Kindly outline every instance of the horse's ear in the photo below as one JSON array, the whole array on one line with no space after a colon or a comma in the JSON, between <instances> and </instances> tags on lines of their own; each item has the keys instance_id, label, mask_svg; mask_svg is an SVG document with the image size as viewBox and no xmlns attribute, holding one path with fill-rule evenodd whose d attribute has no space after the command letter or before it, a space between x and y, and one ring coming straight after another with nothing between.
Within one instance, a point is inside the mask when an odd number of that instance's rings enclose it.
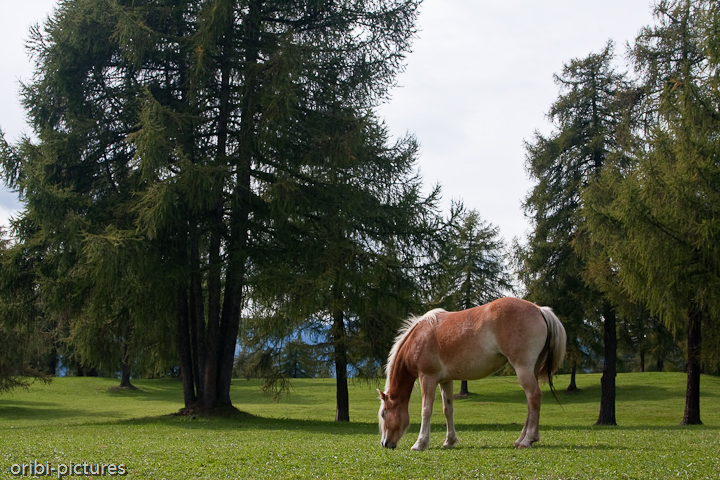
<instances>
[{"instance_id":1,"label":"horse's ear","mask_svg":"<svg viewBox=\"0 0 720 480\"><path fill-rule=\"evenodd\" d=\"M382 401L386 401L387 397L385 393L378 389L377 388L378 395L379 393L379 397Z\"/></svg>"}]
</instances>

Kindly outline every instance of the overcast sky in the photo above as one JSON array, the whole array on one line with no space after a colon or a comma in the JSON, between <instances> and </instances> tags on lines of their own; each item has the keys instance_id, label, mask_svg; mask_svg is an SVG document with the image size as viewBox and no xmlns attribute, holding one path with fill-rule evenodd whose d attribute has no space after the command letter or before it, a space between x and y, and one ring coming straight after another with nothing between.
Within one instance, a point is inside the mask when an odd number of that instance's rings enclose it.
<instances>
[{"instance_id":1,"label":"overcast sky","mask_svg":"<svg viewBox=\"0 0 720 480\"><path fill-rule=\"evenodd\" d=\"M651 2L647 0L424 0L419 20L420 32L390 100L379 109L393 135L415 134L421 144L420 169L427 185L441 183L446 207L451 199L462 200L468 208L476 209L486 221L499 226L505 240L523 236L529 227L521 208L521 202L532 185L526 175L523 141L531 139L535 130L547 133L552 130L544 114L559 93L552 77L572 58L580 58L602 49L609 39L614 40L621 61L625 53L625 43L634 39L639 29L652 22ZM3 14L0 18L0 66L0 126L9 141L14 142L24 133L31 134L18 99L19 81L31 78L32 68L24 47L30 25L44 20L56 4L55 0L3 1ZM0 190L0 224L7 224L7 218L20 207L12 192Z\"/></svg>"}]
</instances>

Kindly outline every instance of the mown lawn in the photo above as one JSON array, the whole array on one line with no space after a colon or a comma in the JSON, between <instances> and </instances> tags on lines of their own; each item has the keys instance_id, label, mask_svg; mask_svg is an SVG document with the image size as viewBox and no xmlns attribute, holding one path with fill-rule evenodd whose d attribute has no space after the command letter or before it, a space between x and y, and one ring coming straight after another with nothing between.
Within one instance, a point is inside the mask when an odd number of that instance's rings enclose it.
<instances>
[{"instance_id":1,"label":"mown lawn","mask_svg":"<svg viewBox=\"0 0 720 480\"><path fill-rule=\"evenodd\" d=\"M419 430L419 393L411 404L411 429L394 452L380 447L377 426L377 384L357 383L351 386L351 424L334 423L334 380L294 380L292 393L278 402L260 393L257 381L234 380L232 394L234 405L247 414L228 419L168 416L182 406L182 390L177 380L136 380L137 391L114 391L117 380L94 378L58 378L48 385L37 383L28 389L0 396L0 478L14 478L11 466L34 461L51 465L62 463L123 464L132 478L417 478L720 478L720 379L703 375L701 406L703 426L679 427L684 405L685 376L681 373L635 373L618 375L617 427L594 427L599 407L600 375L578 375L579 394L564 394L569 377L559 376L557 380L562 408L545 388L541 418L541 440L533 449L517 450L511 446L522 428L526 409L524 394L513 377L494 377L470 383L471 397L456 401L456 424L462 444L454 450L443 450L444 424L438 393L433 424L432 448L424 453L409 450Z\"/></svg>"}]
</instances>

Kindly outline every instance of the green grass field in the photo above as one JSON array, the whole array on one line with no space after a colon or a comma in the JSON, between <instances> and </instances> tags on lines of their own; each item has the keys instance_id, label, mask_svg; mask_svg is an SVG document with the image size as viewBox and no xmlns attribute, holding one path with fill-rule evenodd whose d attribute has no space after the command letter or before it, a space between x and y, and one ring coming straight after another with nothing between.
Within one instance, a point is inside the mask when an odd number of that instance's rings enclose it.
<instances>
[{"instance_id":1,"label":"green grass field","mask_svg":"<svg viewBox=\"0 0 720 480\"><path fill-rule=\"evenodd\" d=\"M334 380L293 380L293 391L278 402L261 394L256 381L234 380L232 402L247 415L226 419L171 416L182 406L181 386L177 380L136 380L137 391L112 391L118 380L95 378L56 378L50 385L36 383L29 388L0 396L0 478L13 478L13 465L35 461L52 466L61 463L124 464L128 478L184 479L189 478L547 478L720 478L720 378L707 376L702 377L701 414L704 426L678 427L684 408L685 375L681 373L635 373L618 375L617 427L594 427L599 408L600 375L578 375L579 394L564 394L568 376L556 377L562 408L555 401L545 385L540 424L541 440L533 449L517 450L511 447L521 430L526 410L524 394L514 377L496 377L470 382L471 397L455 401L456 423L461 444L453 450L442 450L445 424L437 394L430 450L423 452L409 451L419 431L420 396L415 393L411 405L411 428L396 450L386 450L379 445L376 384L359 383L351 385L351 424L337 424L334 420Z\"/></svg>"}]
</instances>

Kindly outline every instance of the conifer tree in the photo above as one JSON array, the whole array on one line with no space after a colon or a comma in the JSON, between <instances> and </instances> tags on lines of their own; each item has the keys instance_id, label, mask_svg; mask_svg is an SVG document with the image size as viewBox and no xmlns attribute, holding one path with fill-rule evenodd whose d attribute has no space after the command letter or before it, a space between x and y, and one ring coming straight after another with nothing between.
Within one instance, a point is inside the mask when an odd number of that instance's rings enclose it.
<instances>
[{"instance_id":1,"label":"conifer tree","mask_svg":"<svg viewBox=\"0 0 720 480\"><path fill-rule=\"evenodd\" d=\"M450 310L462 310L487 303L513 292L512 279L504 260L505 243L499 235L499 228L484 221L476 210L462 211L456 214L457 219L449 225L451 230L445 243L446 250L442 264L446 277L438 282L442 285L442 291L438 293L441 298L432 303Z\"/></svg>"},{"instance_id":2,"label":"conifer tree","mask_svg":"<svg viewBox=\"0 0 720 480\"><path fill-rule=\"evenodd\" d=\"M275 226L264 192L291 170L303 173L288 156L308 113L326 111L335 107L366 108L375 104L392 84L413 36L417 0L347 1L171 0L68 0L32 39L37 65L35 80L25 88L24 100L40 143L10 147L2 158L6 180L21 193L26 204L25 222L33 227L18 234L20 242L41 245L39 255L54 254L39 279L49 300L75 299L68 318L99 322L111 317L115 336L132 331L132 343L140 347L142 339L164 342L179 353L186 407L210 410L230 405L229 389L244 292L248 284L249 265L266 253ZM61 302L47 301L48 308L59 313Z\"/></svg>"},{"instance_id":3,"label":"conifer tree","mask_svg":"<svg viewBox=\"0 0 720 480\"><path fill-rule=\"evenodd\" d=\"M420 194L420 177L414 172L417 146L411 136L388 146L388 132L370 113L362 114L337 106L330 111L309 113L297 135L301 139L292 147L298 170L289 170L264 193L273 211L276 238L280 240L279 250L259 264L258 293L266 293L272 315L283 319L278 337L285 336L295 326L313 327L327 335L328 354L335 370L337 398L336 421L349 421L348 368L352 365L360 369L383 364L400 323L420 302L412 270L419 268L421 259L428 257L438 219L436 211L437 188L426 198Z\"/></svg>"},{"instance_id":4,"label":"conifer tree","mask_svg":"<svg viewBox=\"0 0 720 480\"><path fill-rule=\"evenodd\" d=\"M44 362L54 340L54 330L44 314L40 300L35 292L31 266L26 263L24 258L19 259L8 254L10 243L4 231L0 230L0 343L3 347L0 351L0 394L11 391L19 387L27 387L33 379L48 379Z\"/></svg>"},{"instance_id":5,"label":"conifer tree","mask_svg":"<svg viewBox=\"0 0 720 480\"><path fill-rule=\"evenodd\" d=\"M562 93L550 109L549 116L556 124L557 129L548 139L538 133L533 143L526 144L528 172L539 181L526 200L524 207L534 224L534 229L525 248L520 252L521 270L529 296L535 302L552 306L565 323L569 340L569 355L577 360L580 344L586 335L587 320L603 319L605 358L603 370L603 392L598 423L615 425L616 315L613 304L603 300L598 290L588 285L584 275L585 264L573 244L584 224L581 213L583 188L601 171L609 156L621 150L615 134L621 119L616 105L617 93L626 89L624 78L612 69L613 45L609 42L600 53L572 61L564 66L562 75L555 76Z\"/></svg>"},{"instance_id":6,"label":"conifer tree","mask_svg":"<svg viewBox=\"0 0 720 480\"><path fill-rule=\"evenodd\" d=\"M434 283L438 284L432 304L452 311L462 310L485 304L504 296L513 293L514 289L512 278L505 260L505 243L499 235L499 228L482 220L479 213L475 210L465 211L461 205L456 205L446 226L447 230L440 255L441 273ZM462 380L458 395L466 397L469 393L467 380Z\"/></svg>"},{"instance_id":7,"label":"conifer tree","mask_svg":"<svg viewBox=\"0 0 720 480\"><path fill-rule=\"evenodd\" d=\"M588 190L586 197L588 205L587 213L590 233L603 245L605 254L612 262L622 287L672 329L687 328L687 393L683 424L701 424L699 395L701 341L703 328L712 328L718 317L718 278L716 274L720 259L716 238L717 208L720 203L716 188L720 174L717 161L720 145L717 140L720 127L717 114L718 97L718 6L716 2L676 0L659 2L655 9L656 25L642 30L633 48L632 56L644 87L643 111L650 121L647 129L638 133L643 141L634 163L613 165Z\"/></svg>"}]
</instances>

